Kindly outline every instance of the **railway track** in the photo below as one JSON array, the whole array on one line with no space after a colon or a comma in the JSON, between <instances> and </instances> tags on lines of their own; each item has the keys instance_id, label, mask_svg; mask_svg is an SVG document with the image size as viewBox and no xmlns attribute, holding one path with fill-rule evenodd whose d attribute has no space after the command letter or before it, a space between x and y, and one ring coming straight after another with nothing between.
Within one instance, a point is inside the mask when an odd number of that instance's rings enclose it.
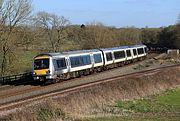
<instances>
[{"instance_id":1,"label":"railway track","mask_svg":"<svg viewBox=\"0 0 180 121\"><path fill-rule=\"evenodd\" d=\"M82 88L85 88L99 84L105 83L118 80L124 78L126 78L132 76L149 75L160 72L164 69L169 68L179 68L180 66L180 64L177 65L165 66L158 68L140 71L139 72L135 72L122 75L115 76L107 78L97 79L93 81L84 81L87 78L82 78L80 82L79 79L73 79L66 82L67 81L62 82L58 84L54 84L47 86L39 86L30 88L25 91L26 90L20 90L13 93L11 93L11 95L4 96L4 97L0 95L0 115L4 114L3 113L3 111L14 109L19 106L30 104L33 101L38 101L46 99L57 96L57 95L61 95L73 92L73 91L77 91Z\"/></svg>"}]
</instances>

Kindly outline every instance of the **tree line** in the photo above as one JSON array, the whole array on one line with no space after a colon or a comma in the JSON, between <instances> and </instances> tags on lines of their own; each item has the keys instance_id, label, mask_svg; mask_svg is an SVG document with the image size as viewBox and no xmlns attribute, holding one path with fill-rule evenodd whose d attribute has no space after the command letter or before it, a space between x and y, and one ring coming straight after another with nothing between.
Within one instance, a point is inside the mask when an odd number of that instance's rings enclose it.
<instances>
[{"instance_id":1,"label":"tree line","mask_svg":"<svg viewBox=\"0 0 180 121\"><path fill-rule=\"evenodd\" d=\"M37 51L41 53L67 51L72 50L87 49L102 48L119 46L124 45L129 45L142 43L149 44L149 43L156 44L169 48L180 48L180 15L177 24L168 27L158 28L144 28L128 27L122 28L108 27L104 25L100 22L92 22L85 25L72 25L68 19L63 16L57 15L53 13L49 13L45 11L40 11L33 15L32 8L33 8L31 0L1 0L0 3L0 76L8 74L13 64L16 60L18 51Z\"/></svg>"}]
</instances>

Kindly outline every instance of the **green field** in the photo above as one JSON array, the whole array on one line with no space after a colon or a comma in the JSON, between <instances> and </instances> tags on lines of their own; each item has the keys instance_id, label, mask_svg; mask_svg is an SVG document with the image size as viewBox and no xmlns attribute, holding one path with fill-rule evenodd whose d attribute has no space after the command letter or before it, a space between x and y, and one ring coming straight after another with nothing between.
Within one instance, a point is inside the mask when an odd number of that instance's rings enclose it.
<instances>
[{"instance_id":1,"label":"green field","mask_svg":"<svg viewBox=\"0 0 180 121\"><path fill-rule=\"evenodd\" d=\"M32 71L32 63L33 57L37 55L38 54L40 53L36 51L27 51L17 50L17 52L13 55L13 59L11 60L11 64L8 65L6 71L6 75L11 75L18 74L26 72L28 72ZM2 61L1 58L0 61Z\"/></svg>"},{"instance_id":2,"label":"green field","mask_svg":"<svg viewBox=\"0 0 180 121\"><path fill-rule=\"evenodd\" d=\"M17 71L14 71L19 73L22 72L28 72L32 70L32 62L34 57L38 54L39 54L39 52L33 51L21 51L16 54L18 54L17 57L19 57L15 59L17 59L17 63L19 64L19 69L18 66L14 66L17 68Z\"/></svg>"},{"instance_id":3,"label":"green field","mask_svg":"<svg viewBox=\"0 0 180 121\"><path fill-rule=\"evenodd\" d=\"M114 107L118 108L120 111L125 112L126 116L110 116L106 117L90 118L84 119L83 121L124 121L132 121L130 120L139 121L167 121L171 120L172 121L179 121L180 119L180 88L179 88L175 90L170 90L165 92L162 94L146 98L147 99L143 99L131 101L118 101L115 105Z\"/></svg>"}]
</instances>

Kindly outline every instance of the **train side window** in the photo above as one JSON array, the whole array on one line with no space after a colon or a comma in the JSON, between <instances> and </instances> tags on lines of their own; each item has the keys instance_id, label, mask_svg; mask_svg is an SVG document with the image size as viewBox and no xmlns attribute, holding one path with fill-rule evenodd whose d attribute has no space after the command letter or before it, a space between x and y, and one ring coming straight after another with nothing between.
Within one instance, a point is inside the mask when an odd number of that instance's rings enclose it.
<instances>
[{"instance_id":1,"label":"train side window","mask_svg":"<svg viewBox=\"0 0 180 121\"><path fill-rule=\"evenodd\" d=\"M131 57L131 53L130 50L126 50L127 56L127 57Z\"/></svg>"},{"instance_id":2,"label":"train side window","mask_svg":"<svg viewBox=\"0 0 180 121\"><path fill-rule=\"evenodd\" d=\"M84 55L82 56L70 57L71 67L76 67L80 66L92 64L91 63L90 55Z\"/></svg>"},{"instance_id":3,"label":"train side window","mask_svg":"<svg viewBox=\"0 0 180 121\"><path fill-rule=\"evenodd\" d=\"M62 69L63 68L67 68L65 58L63 58L56 60L57 66L57 67Z\"/></svg>"},{"instance_id":4,"label":"train side window","mask_svg":"<svg viewBox=\"0 0 180 121\"><path fill-rule=\"evenodd\" d=\"M144 49L145 49L145 53L147 53L148 50L146 46Z\"/></svg>"},{"instance_id":5,"label":"train side window","mask_svg":"<svg viewBox=\"0 0 180 121\"><path fill-rule=\"evenodd\" d=\"M125 52L123 51L118 51L114 52L114 56L116 60L117 59L125 58Z\"/></svg>"},{"instance_id":6,"label":"train side window","mask_svg":"<svg viewBox=\"0 0 180 121\"><path fill-rule=\"evenodd\" d=\"M113 53L110 52L106 53L106 57L107 61L111 61L112 59L112 54Z\"/></svg>"},{"instance_id":7,"label":"train side window","mask_svg":"<svg viewBox=\"0 0 180 121\"><path fill-rule=\"evenodd\" d=\"M95 54L93 55L95 63L101 63L102 61L101 54Z\"/></svg>"},{"instance_id":8,"label":"train side window","mask_svg":"<svg viewBox=\"0 0 180 121\"><path fill-rule=\"evenodd\" d=\"M81 57L83 64L83 65L87 65L91 64L91 62L90 55L83 55L85 56L81 56Z\"/></svg>"},{"instance_id":9,"label":"train side window","mask_svg":"<svg viewBox=\"0 0 180 121\"><path fill-rule=\"evenodd\" d=\"M70 57L71 67L75 67L83 65L82 59L81 56L77 56L75 57Z\"/></svg>"},{"instance_id":10,"label":"train side window","mask_svg":"<svg viewBox=\"0 0 180 121\"><path fill-rule=\"evenodd\" d=\"M138 53L139 54L144 54L144 52L143 48L139 48L137 49Z\"/></svg>"},{"instance_id":11,"label":"train side window","mask_svg":"<svg viewBox=\"0 0 180 121\"><path fill-rule=\"evenodd\" d=\"M133 49L133 53L135 57L137 54L137 53L136 49Z\"/></svg>"}]
</instances>

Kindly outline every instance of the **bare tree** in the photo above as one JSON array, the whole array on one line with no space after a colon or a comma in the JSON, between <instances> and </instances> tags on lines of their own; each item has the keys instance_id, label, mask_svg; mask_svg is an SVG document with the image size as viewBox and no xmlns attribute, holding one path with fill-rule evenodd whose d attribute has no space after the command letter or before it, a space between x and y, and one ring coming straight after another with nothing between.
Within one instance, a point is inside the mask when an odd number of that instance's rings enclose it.
<instances>
[{"instance_id":1,"label":"bare tree","mask_svg":"<svg viewBox=\"0 0 180 121\"><path fill-rule=\"evenodd\" d=\"M83 45L84 50L85 49L98 48L109 47L114 45L114 41L112 41L112 36L113 36L111 32L108 27L105 27L102 23L98 22L93 22L89 24L88 24L84 30L83 31L84 34L82 38L83 42L82 41Z\"/></svg>"},{"instance_id":2,"label":"bare tree","mask_svg":"<svg viewBox=\"0 0 180 121\"><path fill-rule=\"evenodd\" d=\"M65 33L66 26L70 24L69 20L68 20L62 16L58 16L54 14L52 14L42 11L43 12L38 12L35 18L34 17L36 27L37 27L41 28L44 32L43 36L47 35L47 36L46 40L48 37L48 42L51 46L51 51L55 52L60 51L60 49L63 43L64 39L66 39L66 31Z\"/></svg>"},{"instance_id":3,"label":"bare tree","mask_svg":"<svg viewBox=\"0 0 180 121\"><path fill-rule=\"evenodd\" d=\"M2 54L1 71L1 76L4 75L7 67L8 62L10 62L10 56L11 58L14 52L13 49L14 47L13 40L11 37L15 30L15 28L16 26L24 24L29 18L31 13L32 8L30 0L5 0L4 2L3 0L0 9L0 42Z\"/></svg>"},{"instance_id":4,"label":"bare tree","mask_svg":"<svg viewBox=\"0 0 180 121\"><path fill-rule=\"evenodd\" d=\"M28 26L25 26L16 28L17 30L16 34L15 36L16 40L19 40L17 41L16 41L15 45L18 47L22 48L23 50L28 51L30 48L31 50L33 46L30 45L32 45L34 41L36 36L35 35L36 32L32 31L34 30Z\"/></svg>"}]
</instances>

